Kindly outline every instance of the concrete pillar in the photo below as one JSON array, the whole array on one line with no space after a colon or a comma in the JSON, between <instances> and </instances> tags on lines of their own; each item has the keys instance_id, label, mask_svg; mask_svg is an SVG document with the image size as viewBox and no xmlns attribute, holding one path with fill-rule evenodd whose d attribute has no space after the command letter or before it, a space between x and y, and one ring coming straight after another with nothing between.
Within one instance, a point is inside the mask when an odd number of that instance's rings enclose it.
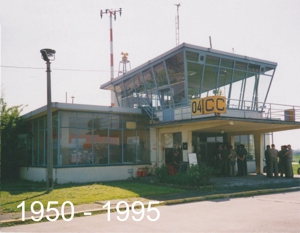
<instances>
[{"instance_id":1,"label":"concrete pillar","mask_svg":"<svg viewBox=\"0 0 300 233\"><path fill-rule=\"evenodd\" d=\"M158 135L157 133L158 129L152 128L150 128L150 155L152 166L156 166L154 165L159 161L158 156Z\"/></svg>"},{"instance_id":2,"label":"concrete pillar","mask_svg":"<svg viewBox=\"0 0 300 233\"><path fill-rule=\"evenodd\" d=\"M230 145L232 145L234 150L235 148L234 147L234 136L229 134L227 136L229 144Z\"/></svg>"},{"instance_id":3,"label":"concrete pillar","mask_svg":"<svg viewBox=\"0 0 300 233\"><path fill-rule=\"evenodd\" d=\"M187 157L188 151L192 145L193 144L189 143L188 131L187 130L183 130L181 131L182 143L187 142L188 146L188 150L186 150L182 149L182 160L186 162L188 161L188 155Z\"/></svg>"},{"instance_id":4,"label":"concrete pillar","mask_svg":"<svg viewBox=\"0 0 300 233\"><path fill-rule=\"evenodd\" d=\"M165 152L164 149L165 151L165 145L164 134L161 133L159 129L156 131L157 141L157 166L159 167L163 164L165 164L165 161L163 161L164 156L163 156Z\"/></svg>"},{"instance_id":5,"label":"concrete pillar","mask_svg":"<svg viewBox=\"0 0 300 233\"><path fill-rule=\"evenodd\" d=\"M264 153L263 142L263 134L261 133L254 133L254 142L255 154L256 172L258 174L263 174L263 157Z\"/></svg>"}]
</instances>

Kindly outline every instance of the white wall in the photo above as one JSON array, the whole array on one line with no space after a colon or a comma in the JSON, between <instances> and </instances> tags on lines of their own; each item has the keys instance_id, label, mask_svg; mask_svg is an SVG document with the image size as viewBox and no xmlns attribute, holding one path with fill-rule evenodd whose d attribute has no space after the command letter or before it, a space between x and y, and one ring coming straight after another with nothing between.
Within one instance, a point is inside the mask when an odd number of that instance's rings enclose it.
<instances>
[{"instance_id":1,"label":"white wall","mask_svg":"<svg viewBox=\"0 0 300 233\"><path fill-rule=\"evenodd\" d=\"M34 181L46 181L46 168L30 167L21 167L20 170L20 178L22 179Z\"/></svg>"},{"instance_id":2,"label":"white wall","mask_svg":"<svg viewBox=\"0 0 300 233\"><path fill-rule=\"evenodd\" d=\"M59 184L74 182L75 183L100 182L108 181L121 180L125 180L132 177L137 177L137 172L139 168L149 167L148 172L151 172L150 165L143 165L135 166L130 165L126 166L113 166L91 167L81 167L59 168L53 168L53 179ZM46 181L46 168L24 167L20 167L20 178L22 179L34 181Z\"/></svg>"}]
</instances>

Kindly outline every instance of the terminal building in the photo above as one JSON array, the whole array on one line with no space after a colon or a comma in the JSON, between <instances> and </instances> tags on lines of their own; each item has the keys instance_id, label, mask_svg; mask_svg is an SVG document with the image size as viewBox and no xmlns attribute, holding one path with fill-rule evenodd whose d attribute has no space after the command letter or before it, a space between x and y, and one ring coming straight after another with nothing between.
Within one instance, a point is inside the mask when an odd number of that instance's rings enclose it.
<instances>
[{"instance_id":1,"label":"terminal building","mask_svg":"<svg viewBox=\"0 0 300 233\"><path fill-rule=\"evenodd\" d=\"M143 169L148 174L152 173L154 168L169 163L175 150L179 152L180 160L188 162L190 153L196 154L197 162L214 167L217 146L221 144L236 145L243 144L248 151L247 160L248 172L262 173L265 146L270 143L270 136L274 132L296 129L300 129L300 106L283 105L268 102L267 99L275 74L277 63L184 43L106 83L99 88L112 91L115 96L114 106L102 106L60 103L52 103L53 121L53 154L54 162L53 177L57 183L78 182L91 182L127 179L136 176L139 169ZM21 178L31 180L46 180L46 155L47 107L44 106L23 116L27 124L26 152L24 156L23 166L20 168Z\"/></svg>"}]
</instances>

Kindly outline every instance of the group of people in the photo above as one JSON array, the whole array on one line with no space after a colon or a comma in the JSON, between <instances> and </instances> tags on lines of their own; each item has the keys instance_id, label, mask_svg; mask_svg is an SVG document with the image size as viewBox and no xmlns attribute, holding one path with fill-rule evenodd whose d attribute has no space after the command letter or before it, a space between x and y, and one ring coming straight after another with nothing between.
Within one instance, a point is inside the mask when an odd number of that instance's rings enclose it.
<instances>
[{"instance_id":1,"label":"group of people","mask_svg":"<svg viewBox=\"0 0 300 233\"><path fill-rule=\"evenodd\" d=\"M238 176L243 176L247 175L247 151L244 146L242 144L238 146L236 150L235 151L233 147L234 146L230 145L229 146L225 144L226 145L220 145L218 146L217 159L217 165L221 173L221 176L236 176L236 164L237 162L238 170Z\"/></svg>"},{"instance_id":2,"label":"group of people","mask_svg":"<svg viewBox=\"0 0 300 233\"><path fill-rule=\"evenodd\" d=\"M293 155L293 151L291 147L291 145L283 145L281 146L281 150L279 151L276 149L274 144L272 144L271 147L268 145L265 151L266 167L266 172L268 177L273 177L273 173L275 177L278 177L280 172L280 176L282 177L285 175L286 178L293 178L293 170L292 165Z\"/></svg>"}]
</instances>

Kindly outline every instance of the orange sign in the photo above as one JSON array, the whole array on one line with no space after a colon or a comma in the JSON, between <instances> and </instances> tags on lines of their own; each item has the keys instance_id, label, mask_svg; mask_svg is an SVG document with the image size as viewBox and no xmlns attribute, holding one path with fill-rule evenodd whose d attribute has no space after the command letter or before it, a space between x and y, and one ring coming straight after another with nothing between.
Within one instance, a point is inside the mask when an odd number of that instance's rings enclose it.
<instances>
[{"instance_id":1,"label":"orange sign","mask_svg":"<svg viewBox=\"0 0 300 233\"><path fill-rule=\"evenodd\" d=\"M202 114L221 113L226 113L226 97L222 96L212 96L204 98L196 99L191 100L191 110L192 116Z\"/></svg>"}]
</instances>

